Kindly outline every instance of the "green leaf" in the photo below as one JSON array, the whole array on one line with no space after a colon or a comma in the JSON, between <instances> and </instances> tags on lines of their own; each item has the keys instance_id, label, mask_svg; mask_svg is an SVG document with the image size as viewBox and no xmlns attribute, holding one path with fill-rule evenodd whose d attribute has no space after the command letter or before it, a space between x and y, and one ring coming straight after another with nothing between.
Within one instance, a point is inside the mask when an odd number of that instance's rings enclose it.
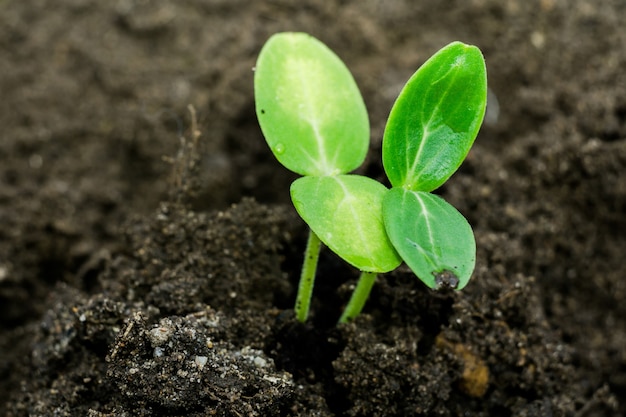
<instances>
[{"instance_id":1,"label":"green leaf","mask_svg":"<svg viewBox=\"0 0 626 417\"><path fill-rule=\"evenodd\" d=\"M458 42L453 42L440 50L421 66L406 84L393 106L385 129L383 141L383 165L392 186L418 191L431 191L439 187L457 170L466 156L476 137L485 113L487 88L485 63L479 48Z\"/></svg>"},{"instance_id":2,"label":"green leaf","mask_svg":"<svg viewBox=\"0 0 626 417\"><path fill-rule=\"evenodd\" d=\"M350 172L362 164L369 146L369 120L364 102L354 79L344 63L325 45L310 35L302 33L279 33L271 37L261 50L255 69L254 85L257 117L263 133L276 158L287 168L301 175L333 175Z\"/></svg>"},{"instance_id":3,"label":"green leaf","mask_svg":"<svg viewBox=\"0 0 626 417\"><path fill-rule=\"evenodd\" d=\"M388 272L399 266L401 260L389 240L385 231L382 218L382 201L388 190L385 186L370 178L354 175L340 175L331 177L303 177L296 180L291 187L291 195L294 206L300 215L322 242L344 260L362 271L373 272Z\"/></svg>"},{"instance_id":4,"label":"green leaf","mask_svg":"<svg viewBox=\"0 0 626 417\"><path fill-rule=\"evenodd\" d=\"M440 197L430 193L406 190L402 188L393 188L385 196L383 202L383 215L386 231L396 250L421 281L431 288L435 288L448 285L461 290L468 282L474 269L476 253L476 245L471 227L465 218L452 206ZM455 277L459 282L454 286Z\"/></svg>"}]
</instances>

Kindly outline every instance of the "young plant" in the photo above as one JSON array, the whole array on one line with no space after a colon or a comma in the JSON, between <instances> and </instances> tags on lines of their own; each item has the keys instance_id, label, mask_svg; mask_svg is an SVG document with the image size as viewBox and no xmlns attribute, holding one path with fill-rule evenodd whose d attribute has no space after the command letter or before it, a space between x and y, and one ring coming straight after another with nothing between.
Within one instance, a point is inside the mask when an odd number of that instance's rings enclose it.
<instances>
[{"instance_id":1,"label":"young plant","mask_svg":"<svg viewBox=\"0 0 626 417\"><path fill-rule=\"evenodd\" d=\"M395 102L386 125L383 140L383 167L393 187L383 199L383 216L386 231L394 247L413 272L430 288L449 287L461 290L470 279L475 263L475 240L469 223L456 209L440 197L429 193L444 183L458 168L468 153L476 137L485 113L487 86L485 62L478 47L453 42L440 50L422 65L409 80Z\"/></svg>"},{"instance_id":2,"label":"young plant","mask_svg":"<svg viewBox=\"0 0 626 417\"><path fill-rule=\"evenodd\" d=\"M369 122L364 102L350 71L332 51L318 40L304 33L280 33L271 37L261 50L257 61L254 80L256 112L264 136L275 157L287 168L303 176L291 185L291 196L295 208L311 229L308 240L295 308L297 320L305 321L308 314L321 242L349 263L362 271L362 282L373 283L376 273L393 270L402 262L386 235L382 217L382 200L387 191L386 187L369 178L346 174L362 164L369 146ZM360 310L359 299L348 305L348 310Z\"/></svg>"},{"instance_id":3,"label":"young plant","mask_svg":"<svg viewBox=\"0 0 626 417\"><path fill-rule=\"evenodd\" d=\"M291 185L291 197L297 211L311 229L307 246L295 309L297 318L303 322L307 318L321 241L343 259L363 272L339 322L349 321L358 315L368 297L377 274L393 270L404 260L422 281L431 288L446 286L459 289L466 285L474 268L475 246L472 230L462 215L442 199L430 193L445 182L457 169L467 154L476 136L484 115L486 100L486 75L484 61L478 48L455 42L443 48L423 65L410 79L393 106L383 137L383 165L393 187L391 191L371 178L347 174L363 163L369 142L369 123L364 103L350 72L336 55L313 37L300 33L281 33L271 37L260 53L255 72L255 95L257 116L267 142L277 159L287 168L302 175Z\"/></svg>"}]
</instances>

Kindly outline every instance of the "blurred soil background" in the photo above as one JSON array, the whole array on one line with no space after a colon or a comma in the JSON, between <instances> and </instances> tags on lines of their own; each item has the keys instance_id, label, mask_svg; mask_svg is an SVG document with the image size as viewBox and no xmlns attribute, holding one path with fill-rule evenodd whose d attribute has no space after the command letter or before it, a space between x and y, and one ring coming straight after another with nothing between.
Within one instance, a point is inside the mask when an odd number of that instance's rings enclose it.
<instances>
[{"instance_id":1,"label":"blurred soil background","mask_svg":"<svg viewBox=\"0 0 626 417\"><path fill-rule=\"evenodd\" d=\"M0 409L0 415L13 416L389 415L497 416L626 416L626 85L626 3L621 0L450 0L272 1L204 0L169 1L1 0L0 5ZM295 177L274 160L262 137L254 114L253 71L256 57L266 38L279 31L308 31L332 48L353 72L369 110L372 133L370 154L359 172L385 182L380 159L381 138L388 111L407 78L434 52L454 39L479 46L486 57L490 92L487 118L467 161L439 192L468 218L476 232L478 252L476 275L464 291L438 295L426 289L404 268L380 277L362 318L338 329L334 325L358 275L327 251L322 255L311 324L298 325L290 314L307 230L290 206L288 186ZM193 130L191 104L197 115L197 132Z\"/></svg>"}]
</instances>

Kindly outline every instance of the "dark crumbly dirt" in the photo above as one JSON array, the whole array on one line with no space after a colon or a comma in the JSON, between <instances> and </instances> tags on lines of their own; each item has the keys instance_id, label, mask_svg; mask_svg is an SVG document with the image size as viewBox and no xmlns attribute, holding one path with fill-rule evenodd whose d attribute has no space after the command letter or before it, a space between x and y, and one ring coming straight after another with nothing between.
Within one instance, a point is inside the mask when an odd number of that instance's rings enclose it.
<instances>
[{"instance_id":1,"label":"dark crumbly dirt","mask_svg":"<svg viewBox=\"0 0 626 417\"><path fill-rule=\"evenodd\" d=\"M0 151L0 415L13 416L529 416L626 416L626 266L624 262L626 219L626 49L626 5L622 0L460 1L267 1L146 1L0 1L0 121L3 126ZM491 101L487 119L465 164L439 192L468 217L476 232L478 256L474 279L462 292L438 294L426 289L404 267L380 277L362 316L350 325L334 326L358 274L327 252L322 253L311 322L297 324L291 310L307 230L288 203L288 184L295 177L274 161L262 138L253 112L252 67L261 45L272 33L285 30L308 31L332 47L354 72L369 108L372 127L371 153L360 171L384 182L379 147L386 116L402 84L427 57L453 39L476 44L484 51L488 66ZM191 126L188 104L197 109L199 137Z\"/></svg>"}]
</instances>

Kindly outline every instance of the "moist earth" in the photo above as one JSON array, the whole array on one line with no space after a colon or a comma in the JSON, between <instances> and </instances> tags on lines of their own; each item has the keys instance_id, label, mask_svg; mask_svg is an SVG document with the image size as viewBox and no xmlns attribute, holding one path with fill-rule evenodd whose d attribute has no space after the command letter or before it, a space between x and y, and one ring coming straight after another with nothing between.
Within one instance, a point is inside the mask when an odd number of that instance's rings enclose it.
<instances>
[{"instance_id":1,"label":"moist earth","mask_svg":"<svg viewBox=\"0 0 626 417\"><path fill-rule=\"evenodd\" d=\"M450 1L266 1L216 0L162 1L4 0L0 5L0 121L3 127L0 154L0 416L564 416L626 416L626 240L626 95L625 4L622 0ZM368 107L372 129L370 152L359 172L385 183L380 156L382 132L389 109L405 81L436 50L455 39L480 46L487 61L490 99L485 123L466 162L438 192L465 215L477 234L477 267L471 282L462 292L432 292L404 266L379 277L363 314L350 324L335 325L359 275L327 250L322 252L309 322L297 323L292 310L308 230L290 205L288 187L295 177L275 161L262 136L254 114L253 67L262 44L274 32L291 30L309 32L330 46L352 70Z\"/></svg>"}]
</instances>

